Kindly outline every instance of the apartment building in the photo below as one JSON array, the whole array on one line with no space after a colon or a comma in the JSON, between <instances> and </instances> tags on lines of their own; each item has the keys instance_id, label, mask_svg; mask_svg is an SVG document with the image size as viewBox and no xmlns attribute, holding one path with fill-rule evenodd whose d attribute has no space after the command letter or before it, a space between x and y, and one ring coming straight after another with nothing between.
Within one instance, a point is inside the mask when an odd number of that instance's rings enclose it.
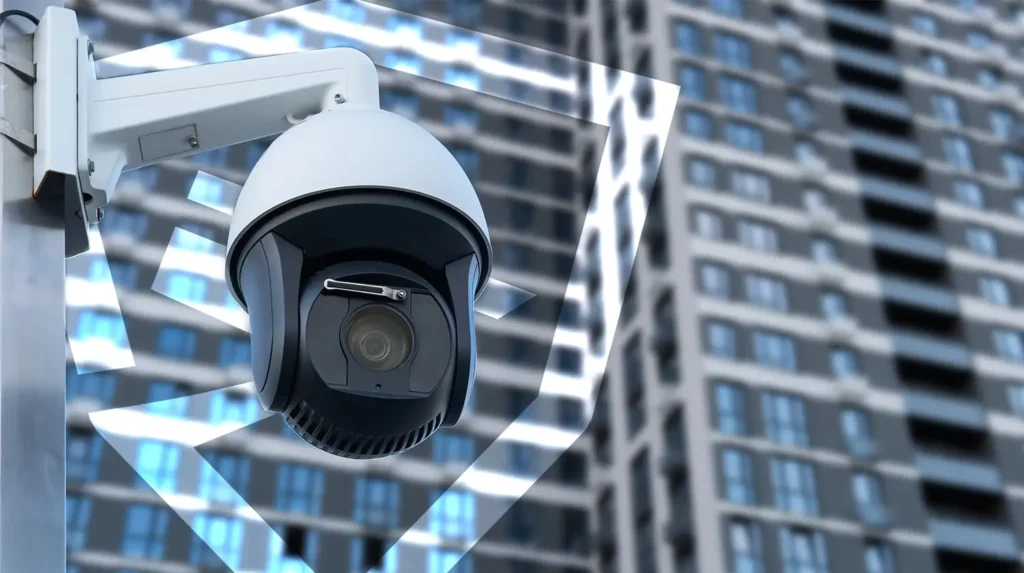
<instances>
[{"instance_id":1,"label":"apartment building","mask_svg":"<svg viewBox=\"0 0 1024 573\"><path fill-rule=\"evenodd\" d=\"M564 2L512 4L483 1L365 3L337 0L309 4L216 0L73 0L82 31L94 40L101 76L143 72L300 50L342 46L360 47L380 64L382 107L416 120L449 146L478 187L494 240L495 278L518 288L496 286L487 292L478 321L478 382L469 414L457 428L440 431L430 441L392 460L327 467L278 459L275 452L308 447L276 417L253 424L259 411L255 396L243 386L199 402L169 400L245 383L249 354L244 315L225 290L221 268L229 212L241 184L272 138L180 159L125 174L99 227L103 248L75 260L69 268L69 340L68 399L68 570L78 573L173 573L199 571L392 573L457 571L574 573L588 571L588 436L575 441L564 454L551 448L549 434L582 432L587 392L581 391L587 349L580 282L571 275L587 203L575 156L581 124L565 115L575 104L576 85L563 53L568 39ZM89 412L146 404L145 430L124 460L91 427ZM244 426L232 438L199 447L210 467L187 466L170 421ZM492 526L483 517L502 495L503 480L533 480L541 479ZM487 459L488 491L448 487L487 449L501 453ZM427 514L425 553L389 550L389 545ZM268 521L281 538L258 538L248 533L253 519ZM549 363L558 383L538 397L541 375ZM245 516L229 504L235 491L253 511ZM520 426L512 439L494 443L513 419ZM483 536L463 558L464 545Z\"/></svg>"},{"instance_id":2,"label":"apartment building","mask_svg":"<svg viewBox=\"0 0 1024 573\"><path fill-rule=\"evenodd\" d=\"M865 573L1020 571L1024 533L1024 336L1021 332L1024 220L1024 4L1010 1L580 0L574 3L573 55L679 84L681 92L616 333L611 364L589 431L594 441L595 546L597 570L606 572ZM593 299L618 272L616 261L597 255L586 280ZM641 231L621 227L584 236L596 253L623 233ZM643 114L644 97L623 93L611 113ZM599 337L602 322L588 317L590 327Z\"/></svg>"}]
</instances>

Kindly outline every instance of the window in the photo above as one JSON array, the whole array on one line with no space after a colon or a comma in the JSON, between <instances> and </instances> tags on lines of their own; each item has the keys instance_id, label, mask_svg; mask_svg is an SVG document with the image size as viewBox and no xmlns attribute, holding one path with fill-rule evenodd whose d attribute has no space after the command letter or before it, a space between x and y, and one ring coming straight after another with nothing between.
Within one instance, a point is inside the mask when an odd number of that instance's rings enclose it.
<instances>
[{"instance_id":1,"label":"window","mask_svg":"<svg viewBox=\"0 0 1024 573\"><path fill-rule=\"evenodd\" d=\"M746 220L740 220L737 225L737 233L740 244L748 248L771 253L778 252L779 248L779 243L777 231L768 225L757 222Z\"/></svg>"},{"instance_id":2,"label":"window","mask_svg":"<svg viewBox=\"0 0 1024 573\"><path fill-rule=\"evenodd\" d=\"M839 379L845 379L858 377L860 373L859 361L856 353L853 349L842 347L844 348L833 348L830 352L830 360L833 376Z\"/></svg>"},{"instance_id":3,"label":"window","mask_svg":"<svg viewBox=\"0 0 1024 573\"><path fill-rule=\"evenodd\" d=\"M950 136L942 138L942 146L946 161L950 166L956 169L968 171L974 171L973 153L969 142L962 137Z\"/></svg>"},{"instance_id":4,"label":"window","mask_svg":"<svg viewBox=\"0 0 1024 573\"><path fill-rule=\"evenodd\" d=\"M1011 384L1007 386L1008 398L1011 412L1018 417L1024 417L1024 385L1018 384Z\"/></svg>"},{"instance_id":5,"label":"window","mask_svg":"<svg viewBox=\"0 0 1024 573\"><path fill-rule=\"evenodd\" d=\"M130 263L106 261L101 259L97 259L90 265L89 276L90 282L100 283L111 281L117 286L134 289L137 283L139 271L136 265Z\"/></svg>"},{"instance_id":6,"label":"window","mask_svg":"<svg viewBox=\"0 0 1024 573\"><path fill-rule=\"evenodd\" d=\"M1017 217L1024 218L1024 195L1021 195L1014 198L1013 202L1014 206L1014 212Z\"/></svg>"},{"instance_id":7,"label":"window","mask_svg":"<svg viewBox=\"0 0 1024 573\"><path fill-rule=\"evenodd\" d=\"M181 418L187 415L188 402L180 399L186 395L186 391L179 385L171 382L163 381L156 381L150 384L146 409L151 414L162 417Z\"/></svg>"},{"instance_id":8,"label":"window","mask_svg":"<svg viewBox=\"0 0 1024 573\"><path fill-rule=\"evenodd\" d=\"M165 541L169 519L169 512L165 509L146 504L135 504L127 508L122 539L122 552L123 556L152 560L160 560L164 558L165 550Z\"/></svg>"},{"instance_id":9,"label":"window","mask_svg":"<svg viewBox=\"0 0 1024 573\"><path fill-rule=\"evenodd\" d=\"M354 23L362 23L365 19L365 9L359 4L350 0L332 0L327 3L328 9L328 14L338 19Z\"/></svg>"},{"instance_id":10,"label":"window","mask_svg":"<svg viewBox=\"0 0 1024 573\"><path fill-rule=\"evenodd\" d=\"M693 100L700 101L704 101L708 99L707 90L707 73L701 68L690 65L685 65L680 68L679 77L683 97Z\"/></svg>"},{"instance_id":11,"label":"window","mask_svg":"<svg viewBox=\"0 0 1024 573\"><path fill-rule=\"evenodd\" d=\"M108 373L100 373L78 374L76 366L72 366L67 369L66 378L66 401L69 403L77 399L83 399L94 400L103 406L109 406L114 396L116 389L116 379L114 374Z\"/></svg>"},{"instance_id":12,"label":"window","mask_svg":"<svg viewBox=\"0 0 1024 573\"><path fill-rule=\"evenodd\" d=\"M714 37L714 47L716 56L723 64L738 68L749 69L752 65L752 51L750 41L732 34L721 32L717 32Z\"/></svg>"},{"instance_id":13,"label":"window","mask_svg":"<svg viewBox=\"0 0 1024 573\"><path fill-rule=\"evenodd\" d=\"M756 493L754 482L752 460L748 453L736 449L728 448L721 451L721 468L723 479L725 497L729 502L749 505L756 505Z\"/></svg>"},{"instance_id":14,"label":"window","mask_svg":"<svg viewBox=\"0 0 1024 573\"><path fill-rule=\"evenodd\" d=\"M925 51L923 58L923 66L925 70L933 74L943 76L948 76L949 72L949 60L943 55L935 52Z\"/></svg>"},{"instance_id":15,"label":"window","mask_svg":"<svg viewBox=\"0 0 1024 573\"><path fill-rule=\"evenodd\" d=\"M887 521L881 483L877 475L865 473L858 473L853 476L852 484L853 496L860 516L866 523L879 524Z\"/></svg>"},{"instance_id":16,"label":"window","mask_svg":"<svg viewBox=\"0 0 1024 573\"><path fill-rule=\"evenodd\" d=\"M249 459L236 454L224 452L211 452L205 456L205 462L200 469L199 496L205 500L227 504L235 504L241 502L247 495L250 476L250 464Z\"/></svg>"},{"instance_id":17,"label":"window","mask_svg":"<svg viewBox=\"0 0 1024 573\"><path fill-rule=\"evenodd\" d=\"M276 508L281 511L304 513L315 515L320 513L324 487L324 471L304 466L291 464L282 464L278 469L276 491Z\"/></svg>"},{"instance_id":18,"label":"window","mask_svg":"<svg viewBox=\"0 0 1024 573\"><path fill-rule=\"evenodd\" d=\"M851 454L862 457L874 454L874 449L869 418L867 412L861 409L847 408L840 413L840 425L847 447Z\"/></svg>"},{"instance_id":19,"label":"window","mask_svg":"<svg viewBox=\"0 0 1024 573\"><path fill-rule=\"evenodd\" d=\"M737 169L732 171L730 180L732 192L737 195L744 198L764 203L771 203L771 181L766 175L742 169Z\"/></svg>"},{"instance_id":20,"label":"window","mask_svg":"<svg viewBox=\"0 0 1024 573\"><path fill-rule=\"evenodd\" d=\"M804 529L787 527L780 530L779 534L783 573L828 573L828 566L825 540L822 534Z\"/></svg>"},{"instance_id":21,"label":"window","mask_svg":"<svg viewBox=\"0 0 1024 573\"><path fill-rule=\"evenodd\" d=\"M86 544L91 513L91 499L77 495L68 493L65 501L66 519L66 548L71 551L83 549Z\"/></svg>"},{"instance_id":22,"label":"window","mask_svg":"<svg viewBox=\"0 0 1024 573\"><path fill-rule=\"evenodd\" d=\"M967 30L966 39L967 45L973 49L978 50L987 50L993 43L993 39L991 35L985 31L978 29Z\"/></svg>"},{"instance_id":23,"label":"window","mask_svg":"<svg viewBox=\"0 0 1024 573\"><path fill-rule=\"evenodd\" d=\"M244 527L243 521L239 518L232 518L221 516L199 514L194 517L192 526L197 535L193 539L191 554L191 561L193 565L209 568L220 567L222 562L232 570L237 570L241 562Z\"/></svg>"},{"instance_id":24,"label":"window","mask_svg":"<svg viewBox=\"0 0 1024 573\"><path fill-rule=\"evenodd\" d=\"M754 359L759 365L791 371L797 370L797 362L795 342L790 336L772 332L762 331L754 331L753 336Z\"/></svg>"},{"instance_id":25,"label":"window","mask_svg":"<svg viewBox=\"0 0 1024 573\"><path fill-rule=\"evenodd\" d=\"M91 432L87 433L83 432L68 431L66 439L66 478L71 481L93 482L97 478L103 443L100 436Z\"/></svg>"},{"instance_id":26,"label":"window","mask_svg":"<svg viewBox=\"0 0 1024 573\"><path fill-rule=\"evenodd\" d=\"M912 28L918 33L930 36L936 36L938 33L938 24L936 19L928 14L918 13L912 16L911 21Z\"/></svg>"},{"instance_id":27,"label":"window","mask_svg":"<svg viewBox=\"0 0 1024 573\"><path fill-rule=\"evenodd\" d=\"M479 154L474 150L461 147L455 147L450 149L452 154L466 173L469 178L475 179L479 172Z\"/></svg>"},{"instance_id":28,"label":"window","mask_svg":"<svg viewBox=\"0 0 1024 573\"><path fill-rule=\"evenodd\" d=\"M959 203L976 208L984 208L984 195L980 185L974 182L965 180L956 180L953 185L954 197Z\"/></svg>"},{"instance_id":29,"label":"window","mask_svg":"<svg viewBox=\"0 0 1024 573\"><path fill-rule=\"evenodd\" d=\"M950 94L944 93L936 93L932 95L932 105L934 115L938 121L944 125L958 127L962 125L959 103L956 97Z\"/></svg>"},{"instance_id":30,"label":"window","mask_svg":"<svg viewBox=\"0 0 1024 573\"><path fill-rule=\"evenodd\" d=\"M746 0L711 0L710 5L711 9L716 13L738 19L745 19L745 4Z\"/></svg>"},{"instance_id":31,"label":"window","mask_svg":"<svg viewBox=\"0 0 1024 573\"><path fill-rule=\"evenodd\" d=\"M717 183L717 169L714 163L703 159L693 158L688 161L687 179L690 183L696 186L704 188L714 188Z\"/></svg>"},{"instance_id":32,"label":"window","mask_svg":"<svg viewBox=\"0 0 1024 573\"><path fill-rule=\"evenodd\" d=\"M767 393L762 396L762 414L765 426L765 436L773 442L798 447L809 447L809 436L804 402L801 398L794 396L777 393Z\"/></svg>"},{"instance_id":33,"label":"window","mask_svg":"<svg viewBox=\"0 0 1024 573\"><path fill-rule=\"evenodd\" d=\"M509 461L509 469L513 474L522 476L532 474L534 462L533 450L531 446L523 444L510 444L508 449Z\"/></svg>"},{"instance_id":34,"label":"window","mask_svg":"<svg viewBox=\"0 0 1024 573\"><path fill-rule=\"evenodd\" d=\"M881 542L871 541L866 543L864 555L864 565L865 573L896 573L894 559L890 547Z\"/></svg>"},{"instance_id":35,"label":"window","mask_svg":"<svg viewBox=\"0 0 1024 573\"><path fill-rule=\"evenodd\" d=\"M447 68L445 71L444 81L451 85L462 88L476 91L480 89L481 83L481 78L479 72L469 67L455 65Z\"/></svg>"},{"instance_id":36,"label":"window","mask_svg":"<svg viewBox=\"0 0 1024 573\"><path fill-rule=\"evenodd\" d=\"M683 121L686 134L695 138L703 139L707 140L713 138L712 127L712 121L710 115L704 112L696 110L688 110L684 112Z\"/></svg>"},{"instance_id":37,"label":"window","mask_svg":"<svg viewBox=\"0 0 1024 573\"><path fill-rule=\"evenodd\" d=\"M444 110L444 122L450 126L456 126L467 127L474 130L479 126L480 116L478 111L472 108L459 105L447 105Z\"/></svg>"},{"instance_id":38,"label":"window","mask_svg":"<svg viewBox=\"0 0 1024 573\"><path fill-rule=\"evenodd\" d=\"M357 481L357 485L355 493L355 508L354 517L357 522L380 527L397 527L399 516L400 492L400 484L394 480L383 478L375 478L359 477Z\"/></svg>"},{"instance_id":39,"label":"window","mask_svg":"<svg viewBox=\"0 0 1024 573\"><path fill-rule=\"evenodd\" d=\"M431 507L431 511L429 527L431 533L445 539L470 539L475 533L476 507L475 496L472 492L464 491L449 490L442 493L435 491L434 496L436 500Z\"/></svg>"},{"instance_id":40,"label":"window","mask_svg":"<svg viewBox=\"0 0 1024 573\"><path fill-rule=\"evenodd\" d=\"M1013 152L1003 152L1002 159L1004 173L1009 181L1014 184L1019 184L1024 183L1024 154Z\"/></svg>"},{"instance_id":41,"label":"window","mask_svg":"<svg viewBox=\"0 0 1024 573\"><path fill-rule=\"evenodd\" d=\"M450 0L446 3L448 15L452 18L454 24L472 27L479 23L482 17L482 2L479 0Z\"/></svg>"},{"instance_id":42,"label":"window","mask_svg":"<svg viewBox=\"0 0 1024 573\"><path fill-rule=\"evenodd\" d=\"M820 302L821 312L824 318L831 320L832 319L844 318L849 315L848 304L846 296L842 293L834 291L823 292L820 298Z\"/></svg>"},{"instance_id":43,"label":"window","mask_svg":"<svg viewBox=\"0 0 1024 573\"><path fill-rule=\"evenodd\" d=\"M96 339L101 339L122 348L127 346L127 334L121 317L93 311L85 311L79 315L76 327L76 338L81 341L86 341Z\"/></svg>"},{"instance_id":44,"label":"window","mask_svg":"<svg viewBox=\"0 0 1024 573\"><path fill-rule=\"evenodd\" d=\"M764 573L764 557L760 529L752 522L734 519L729 522L729 540L733 573Z\"/></svg>"},{"instance_id":45,"label":"window","mask_svg":"<svg viewBox=\"0 0 1024 573\"><path fill-rule=\"evenodd\" d=\"M742 388L733 384L725 383L718 383L715 387L715 396L717 415L717 429L726 434L742 436L747 434L745 392Z\"/></svg>"},{"instance_id":46,"label":"window","mask_svg":"<svg viewBox=\"0 0 1024 573\"><path fill-rule=\"evenodd\" d=\"M984 276L979 278L979 293L984 299L993 304L1006 307L1011 306L1011 297L1008 282L1001 278L992 276Z\"/></svg>"},{"instance_id":47,"label":"window","mask_svg":"<svg viewBox=\"0 0 1024 573\"><path fill-rule=\"evenodd\" d=\"M997 240L993 232L987 229L979 227L968 227L965 231L966 243L969 250L978 255L994 258L998 256Z\"/></svg>"},{"instance_id":48,"label":"window","mask_svg":"<svg viewBox=\"0 0 1024 573\"><path fill-rule=\"evenodd\" d=\"M435 462L440 463L456 462L469 463L475 458L475 447L473 437L468 435L452 433L448 430L440 430L431 437L433 444L433 458Z\"/></svg>"},{"instance_id":49,"label":"window","mask_svg":"<svg viewBox=\"0 0 1024 573\"><path fill-rule=\"evenodd\" d=\"M300 525L294 525L282 526L278 525L273 528L278 534L269 538L267 564L264 573L301 573L310 570L307 563L316 563L319 552L319 532L311 531Z\"/></svg>"},{"instance_id":50,"label":"window","mask_svg":"<svg viewBox=\"0 0 1024 573\"><path fill-rule=\"evenodd\" d=\"M811 255L814 260L821 263L829 262L834 263L839 261L838 249L835 243L829 239L819 238L812 239L811 246Z\"/></svg>"},{"instance_id":51,"label":"window","mask_svg":"<svg viewBox=\"0 0 1024 573\"><path fill-rule=\"evenodd\" d=\"M809 463L792 459L775 457L771 459L770 465L775 507L780 510L798 515L815 516L819 515L819 507L813 466Z\"/></svg>"},{"instance_id":52,"label":"window","mask_svg":"<svg viewBox=\"0 0 1024 573\"><path fill-rule=\"evenodd\" d=\"M825 209L829 208L829 200L826 192L821 189L815 188L809 188L804 191L803 196L803 206L809 211Z\"/></svg>"},{"instance_id":53,"label":"window","mask_svg":"<svg viewBox=\"0 0 1024 573\"><path fill-rule=\"evenodd\" d=\"M764 309L782 312L788 312L788 301L786 285L781 279L757 274L748 274L745 281L747 301L753 305Z\"/></svg>"},{"instance_id":54,"label":"window","mask_svg":"<svg viewBox=\"0 0 1024 573\"><path fill-rule=\"evenodd\" d=\"M175 327L162 327L159 333L157 344L157 351L162 355L173 358L183 359L192 358L196 350L197 332Z\"/></svg>"},{"instance_id":55,"label":"window","mask_svg":"<svg viewBox=\"0 0 1024 573\"><path fill-rule=\"evenodd\" d=\"M756 85L750 81L731 76L722 76L719 80L719 95L722 102L729 109L736 112L754 114L758 114L758 97Z\"/></svg>"},{"instance_id":56,"label":"window","mask_svg":"<svg viewBox=\"0 0 1024 573\"><path fill-rule=\"evenodd\" d=\"M177 472L180 461L180 447L163 442L151 440L144 440L137 443L135 470L137 474L136 479L136 487L148 486L160 493L174 493L177 483Z\"/></svg>"},{"instance_id":57,"label":"window","mask_svg":"<svg viewBox=\"0 0 1024 573\"><path fill-rule=\"evenodd\" d=\"M814 166L819 165L823 162L815 142L806 138L798 138L794 143L794 155L800 164L807 166Z\"/></svg>"},{"instance_id":58,"label":"window","mask_svg":"<svg viewBox=\"0 0 1024 573\"><path fill-rule=\"evenodd\" d=\"M219 350L218 361L219 366L225 368L235 366L249 366L251 363L251 347L249 339L235 338L226 338L221 341Z\"/></svg>"},{"instance_id":59,"label":"window","mask_svg":"<svg viewBox=\"0 0 1024 573\"><path fill-rule=\"evenodd\" d=\"M702 264L699 271L701 291L704 294L717 298L728 299L730 294L729 275L727 270L723 267L717 265L707 264Z\"/></svg>"},{"instance_id":60,"label":"window","mask_svg":"<svg viewBox=\"0 0 1024 573\"><path fill-rule=\"evenodd\" d=\"M684 54L691 55L700 55L702 38L700 28L693 24L686 22L676 22L674 26L674 32L673 36L675 49Z\"/></svg>"},{"instance_id":61,"label":"window","mask_svg":"<svg viewBox=\"0 0 1024 573\"><path fill-rule=\"evenodd\" d=\"M712 355L720 358L733 359L737 359L736 333L733 327L724 323L718 322L709 322L706 327L707 342L709 351Z\"/></svg>"},{"instance_id":62,"label":"window","mask_svg":"<svg viewBox=\"0 0 1024 573\"><path fill-rule=\"evenodd\" d=\"M808 129L814 126L815 122L815 116L812 104L809 98L801 94L790 94L787 99L787 110L792 123L796 126L803 129Z\"/></svg>"},{"instance_id":63,"label":"window","mask_svg":"<svg viewBox=\"0 0 1024 573\"><path fill-rule=\"evenodd\" d=\"M303 39L303 28L278 21L271 21L266 24L262 35L268 40L282 44L284 48L297 49L302 47Z\"/></svg>"},{"instance_id":64,"label":"window","mask_svg":"<svg viewBox=\"0 0 1024 573\"><path fill-rule=\"evenodd\" d=\"M722 240L724 236L724 227L723 222L720 216L709 211L696 211L695 218L695 225L697 233L701 236L709 239L718 240Z\"/></svg>"},{"instance_id":65,"label":"window","mask_svg":"<svg viewBox=\"0 0 1024 573\"><path fill-rule=\"evenodd\" d=\"M413 93L387 89L389 90L382 90L380 95L381 107L388 111L414 117L419 115L419 97Z\"/></svg>"},{"instance_id":66,"label":"window","mask_svg":"<svg viewBox=\"0 0 1024 573\"><path fill-rule=\"evenodd\" d=\"M989 111L990 126L994 135L998 138L1004 140L1009 140L1014 134L1016 119L1014 115L1005 109L996 108Z\"/></svg>"},{"instance_id":67,"label":"window","mask_svg":"<svg viewBox=\"0 0 1024 573\"><path fill-rule=\"evenodd\" d=\"M999 87L1002 83L1002 74L994 68L986 67L982 67L977 74L977 83L983 88L987 90L993 90Z\"/></svg>"},{"instance_id":68,"label":"window","mask_svg":"<svg viewBox=\"0 0 1024 573\"><path fill-rule=\"evenodd\" d=\"M752 125L744 123L730 121L725 123L725 137L728 144L734 147L747 151L758 153L762 153L764 149L764 144L762 131L758 128Z\"/></svg>"},{"instance_id":69,"label":"window","mask_svg":"<svg viewBox=\"0 0 1024 573\"><path fill-rule=\"evenodd\" d=\"M803 58L799 53L791 50L783 50L780 55L780 69L783 76L789 83L800 84L807 80L807 74Z\"/></svg>"},{"instance_id":70,"label":"window","mask_svg":"<svg viewBox=\"0 0 1024 573\"><path fill-rule=\"evenodd\" d=\"M581 375L582 365L582 355L581 351L575 348L565 347L559 347L555 346L554 370L564 374L577 375Z\"/></svg>"},{"instance_id":71,"label":"window","mask_svg":"<svg viewBox=\"0 0 1024 573\"><path fill-rule=\"evenodd\" d=\"M390 549L386 548L384 539L377 537L368 537L360 538L352 538L350 545L350 571L355 571L373 573L399 573L397 565L399 544L394 544ZM309 568L304 568L300 570L304 573Z\"/></svg>"},{"instance_id":72,"label":"window","mask_svg":"<svg viewBox=\"0 0 1024 573\"><path fill-rule=\"evenodd\" d=\"M996 329L993 333L993 341L996 352L998 356L1004 359L1019 363L1024 361L1024 340L1020 332L1004 329Z\"/></svg>"},{"instance_id":73,"label":"window","mask_svg":"<svg viewBox=\"0 0 1024 573\"><path fill-rule=\"evenodd\" d=\"M256 422L259 415L259 407L257 398L253 396L234 393L220 392L213 395L210 405L210 423L214 425L226 424L234 424L245 426Z\"/></svg>"}]
</instances>

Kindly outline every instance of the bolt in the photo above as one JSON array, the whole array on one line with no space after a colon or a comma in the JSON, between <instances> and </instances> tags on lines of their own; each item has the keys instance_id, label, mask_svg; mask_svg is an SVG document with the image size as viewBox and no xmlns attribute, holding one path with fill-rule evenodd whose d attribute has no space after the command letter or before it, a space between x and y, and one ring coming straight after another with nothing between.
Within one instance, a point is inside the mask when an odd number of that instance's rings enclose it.
<instances>
[{"instance_id":1,"label":"bolt","mask_svg":"<svg viewBox=\"0 0 1024 573\"><path fill-rule=\"evenodd\" d=\"M339 93L334 95L334 101L339 104L346 102L345 101L345 97L341 94Z\"/></svg>"},{"instance_id":2,"label":"bolt","mask_svg":"<svg viewBox=\"0 0 1024 573\"><path fill-rule=\"evenodd\" d=\"M93 43L90 39L87 44L87 52L89 56L93 56L94 54L95 48Z\"/></svg>"},{"instance_id":3,"label":"bolt","mask_svg":"<svg viewBox=\"0 0 1024 573\"><path fill-rule=\"evenodd\" d=\"M190 136L188 139L188 143L191 148L195 149L199 147L199 143L197 138L194 136Z\"/></svg>"},{"instance_id":4,"label":"bolt","mask_svg":"<svg viewBox=\"0 0 1024 573\"><path fill-rule=\"evenodd\" d=\"M97 216L97 222L99 222L103 220L104 216L104 210L102 207L98 207L96 212Z\"/></svg>"},{"instance_id":5,"label":"bolt","mask_svg":"<svg viewBox=\"0 0 1024 573\"><path fill-rule=\"evenodd\" d=\"M399 300L404 300L407 296L405 291L397 291L396 295Z\"/></svg>"},{"instance_id":6,"label":"bolt","mask_svg":"<svg viewBox=\"0 0 1024 573\"><path fill-rule=\"evenodd\" d=\"M88 170L90 174L96 173L95 172L95 163L93 160L89 160L88 163Z\"/></svg>"}]
</instances>

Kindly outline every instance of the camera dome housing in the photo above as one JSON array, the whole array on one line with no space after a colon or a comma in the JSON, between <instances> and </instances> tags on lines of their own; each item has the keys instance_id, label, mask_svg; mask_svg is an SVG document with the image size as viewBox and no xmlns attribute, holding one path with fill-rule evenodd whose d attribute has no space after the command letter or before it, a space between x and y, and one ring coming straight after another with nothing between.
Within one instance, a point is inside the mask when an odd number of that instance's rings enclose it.
<instances>
[{"instance_id":1,"label":"camera dome housing","mask_svg":"<svg viewBox=\"0 0 1024 573\"><path fill-rule=\"evenodd\" d=\"M456 424L474 384L476 353L473 317L475 300L485 288L491 269L491 245L481 204L470 180L447 148L423 128L400 116L382 110L336 106L311 117L278 136L255 165L237 200L230 226L225 276L231 293L249 313L254 383L264 409L281 413L291 427L309 443L344 458L374 458L399 453L427 439L437 428ZM342 288L328 288L332 280Z\"/></svg>"}]
</instances>

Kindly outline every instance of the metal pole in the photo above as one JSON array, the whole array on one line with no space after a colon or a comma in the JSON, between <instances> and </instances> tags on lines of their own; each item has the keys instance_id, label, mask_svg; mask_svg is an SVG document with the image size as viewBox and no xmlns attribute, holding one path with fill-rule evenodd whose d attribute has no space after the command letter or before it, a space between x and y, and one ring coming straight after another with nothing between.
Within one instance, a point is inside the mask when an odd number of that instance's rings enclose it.
<instances>
[{"instance_id":1,"label":"metal pole","mask_svg":"<svg viewBox=\"0 0 1024 573\"><path fill-rule=\"evenodd\" d=\"M32 198L33 159L6 137L0 137L0 573L62 573L66 572L65 525L65 299L64 293L65 249L64 218ZM0 64L0 117L17 127L33 132L32 86L7 66ZM35 26L24 18L10 17L0 26L0 42L8 54L34 61L31 36ZM39 18L47 6L63 6L63 0L0 0L0 10L21 9Z\"/></svg>"}]
</instances>

